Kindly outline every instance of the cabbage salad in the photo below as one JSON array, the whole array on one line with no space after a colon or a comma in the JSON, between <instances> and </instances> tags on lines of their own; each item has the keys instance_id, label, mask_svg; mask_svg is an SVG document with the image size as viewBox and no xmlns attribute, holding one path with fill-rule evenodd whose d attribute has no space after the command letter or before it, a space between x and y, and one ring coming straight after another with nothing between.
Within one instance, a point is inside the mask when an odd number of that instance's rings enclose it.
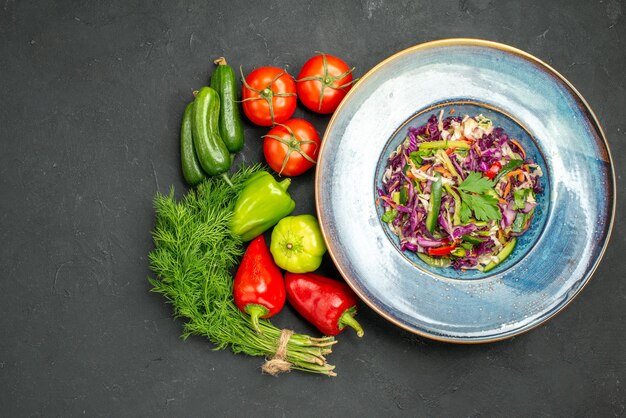
<instances>
[{"instance_id":1,"label":"cabbage salad","mask_svg":"<svg viewBox=\"0 0 626 418\"><path fill-rule=\"evenodd\" d=\"M515 247L517 238L529 229L536 207L536 194L543 192L538 180L542 175L541 168L529 158L520 144L482 115L443 118L443 109L438 116L432 115L423 126L409 128L407 138L390 155L378 194L377 204L381 204L384 209L382 220L400 240L401 250L414 252L427 264L437 267L452 267L459 270L474 269L489 271L509 256Z\"/></svg>"}]
</instances>

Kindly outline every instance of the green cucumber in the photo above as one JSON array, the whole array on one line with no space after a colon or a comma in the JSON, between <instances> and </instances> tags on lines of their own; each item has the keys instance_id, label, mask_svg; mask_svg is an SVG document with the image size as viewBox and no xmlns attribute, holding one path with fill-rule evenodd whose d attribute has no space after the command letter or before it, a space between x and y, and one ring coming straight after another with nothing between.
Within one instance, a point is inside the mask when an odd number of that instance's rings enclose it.
<instances>
[{"instance_id":1,"label":"green cucumber","mask_svg":"<svg viewBox=\"0 0 626 418\"><path fill-rule=\"evenodd\" d=\"M431 191L429 209L426 220L426 226L429 232L433 232L437 224L438 217L440 209L442 194L442 180L440 174L436 173L437 180L431 183Z\"/></svg>"},{"instance_id":2,"label":"green cucumber","mask_svg":"<svg viewBox=\"0 0 626 418\"><path fill-rule=\"evenodd\" d=\"M233 68L227 64L225 58L221 57L214 62L218 65L211 77L211 87L220 95L219 129L220 135L223 141L230 153L235 153L241 150L244 144L244 130L237 102L237 82Z\"/></svg>"},{"instance_id":3,"label":"green cucumber","mask_svg":"<svg viewBox=\"0 0 626 418\"><path fill-rule=\"evenodd\" d=\"M452 249L451 255L458 257L465 257L467 254L467 250L462 247L458 247L453 250Z\"/></svg>"},{"instance_id":4,"label":"green cucumber","mask_svg":"<svg viewBox=\"0 0 626 418\"><path fill-rule=\"evenodd\" d=\"M422 253L417 252L417 256L427 264L434 267L443 268L449 267L451 264L450 258L446 257L432 257Z\"/></svg>"},{"instance_id":5,"label":"green cucumber","mask_svg":"<svg viewBox=\"0 0 626 418\"><path fill-rule=\"evenodd\" d=\"M515 247L516 243L516 238L514 237L508 242L496 256L498 260L498 262L492 261L484 267L483 272L487 272L493 269L508 257L512 252Z\"/></svg>"},{"instance_id":6,"label":"green cucumber","mask_svg":"<svg viewBox=\"0 0 626 418\"><path fill-rule=\"evenodd\" d=\"M206 173L213 176L225 173L230 169L231 163L231 156L219 133L219 115L220 101L218 93L210 87L202 87L198 92L194 101L192 117L192 133L195 150L201 166Z\"/></svg>"},{"instance_id":7,"label":"green cucumber","mask_svg":"<svg viewBox=\"0 0 626 418\"><path fill-rule=\"evenodd\" d=\"M403 206L407 204L408 200L408 191L407 187L402 187L400 190L400 204L403 205Z\"/></svg>"},{"instance_id":8,"label":"green cucumber","mask_svg":"<svg viewBox=\"0 0 626 418\"><path fill-rule=\"evenodd\" d=\"M181 138L181 162L183 175L186 182L191 186L195 185L201 182L206 176L202 169L198 160L194 146L192 132L192 122L193 102L187 105L184 112L181 127L180 140Z\"/></svg>"},{"instance_id":9,"label":"green cucumber","mask_svg":"<svg viewBox=\"0 0 626 418\"><path fill-rule=\"evenodd\" d=\"M517 213L513 223L511 227L511 231L515 233L520 233L523 231L526 221L527 215L523 213Z\"/></svg>"}]
</instances>

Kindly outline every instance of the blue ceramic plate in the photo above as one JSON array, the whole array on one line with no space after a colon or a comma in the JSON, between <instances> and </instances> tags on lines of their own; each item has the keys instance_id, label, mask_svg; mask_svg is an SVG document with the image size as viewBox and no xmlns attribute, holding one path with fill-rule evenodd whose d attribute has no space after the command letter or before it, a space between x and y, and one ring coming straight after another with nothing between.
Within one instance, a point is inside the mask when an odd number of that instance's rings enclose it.
<instances>
[{"instance_id":1,"label":"blue ceramic plate","mask_svg":"<svg viewBox=\"0 0 626 418\"><path fill-rule=\"evenodd\" d=\"M615 205L615 185L610 153L599 123L586 102L570 83L549 66L525 52L498 43L469 39L450 39L421 44L398 53L377 65L355 85L335 113L327 129L319 156L316 175L316 196L318 215L330 254L345 280L370 307L394 324L423 336L445 341L468 343L496 341L525 332L552 317L568 304L586 284L600 261L607 244L613 222ZM520 142L532 159L542 167L544 175L540 180L545 192L538 197L538 208L531 228L519 241L512 255L489 273L432 268L411 253L400 251L397 239L380 219L382 209L376 205L377 192L390 152L404 140L409 127L422 125L432 113L450 113L453 108L457 115L482 113Z\"/></svg>"}]
</instances>

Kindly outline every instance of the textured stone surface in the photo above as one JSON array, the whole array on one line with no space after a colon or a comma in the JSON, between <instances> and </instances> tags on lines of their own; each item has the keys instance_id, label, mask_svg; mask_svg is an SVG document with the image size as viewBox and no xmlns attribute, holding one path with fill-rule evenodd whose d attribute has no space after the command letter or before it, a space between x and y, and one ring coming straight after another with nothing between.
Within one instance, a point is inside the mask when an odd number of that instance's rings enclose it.
<instances>
[{"instance_id":1,"label":"textured stone surface","mask_svg":"<svg viewBox=\"0 0 626 418\"><path fill-rule=\"evenodd\" d=\"M420 42L447 37L478 37L507 43L530 52L556 68L581 91L600 119L613 152L619 191L626 168L625 77L626 4L622 1L504 1L470 0L427 2L396 1L274 2L75 1L42 2L7 0L0 4L0 299L0 416L202 416L213 415L308 416L623 416L626 396L626 310L624 193L618 193L618 208L613 235L604 259L588 287L562 314L532 332L508 341L481 346L457 346L428 341L393 327L365 306L359 316L367 332L362 341L345 332L330 359L340 374L334 379L295 372L275 378L260 374L261 359L217 352L202 338L179 341L180 325L160 296L149 293L147 253L151 250L152 195L174 185L180 194L184 188L178 160L179 119L192 90L207 82L211 59L223 55L246 72L255 66L278 65L295 73L315 50L342 56L360 75L390 54ZM314 211L312 172L294 180L292 188L300 213ZM267 130L246 124L247 145L237 161L259 161L262 157L259 137ZM289 308L276 319L276 325L315 332ZM298 108L296 116L307 118L322 132L328 119ZM322 272L337 274L327 257Z\"/></svg>"}]
</instances>

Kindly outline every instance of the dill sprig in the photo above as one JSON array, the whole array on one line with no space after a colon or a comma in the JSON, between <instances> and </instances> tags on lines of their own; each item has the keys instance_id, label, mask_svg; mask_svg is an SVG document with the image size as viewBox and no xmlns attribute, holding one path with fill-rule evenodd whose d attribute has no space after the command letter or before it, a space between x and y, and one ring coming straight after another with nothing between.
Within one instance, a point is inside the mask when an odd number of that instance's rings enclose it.
<instances>
[{"instance_id":1,"label":"dill sprig","mask_svg":"<svg viewBox=\"0 0 626 418\"><path fill-rule=\"evenodd\" d=\"M257 333L246 316L234 305L232 272L244 252L241 240L230 232L229 226L235 202L247 178L263 168L259 165L250 167L243 167L231 177L232 187L219 178L210 178L204 181L194 190L190 190L180 201L176 201L173 187L168 195L157 194L154 199L156 222L153 236L155 247L149 256L151 268L158 277L149 279L154 292L161 293L173 307L174 316L186 319L182 335L185 339L191 335L206 336L219 349L230 347L234 353L271 357L275 355L283 332L266 320L260 320L261 333ZM332 375L334 367L326 362L325 355L331 353L331 346L336 342L333 337L315 338L300 334L292 334L287 343L285 358L287 368Z\"/></svg>"}]
</instances>

